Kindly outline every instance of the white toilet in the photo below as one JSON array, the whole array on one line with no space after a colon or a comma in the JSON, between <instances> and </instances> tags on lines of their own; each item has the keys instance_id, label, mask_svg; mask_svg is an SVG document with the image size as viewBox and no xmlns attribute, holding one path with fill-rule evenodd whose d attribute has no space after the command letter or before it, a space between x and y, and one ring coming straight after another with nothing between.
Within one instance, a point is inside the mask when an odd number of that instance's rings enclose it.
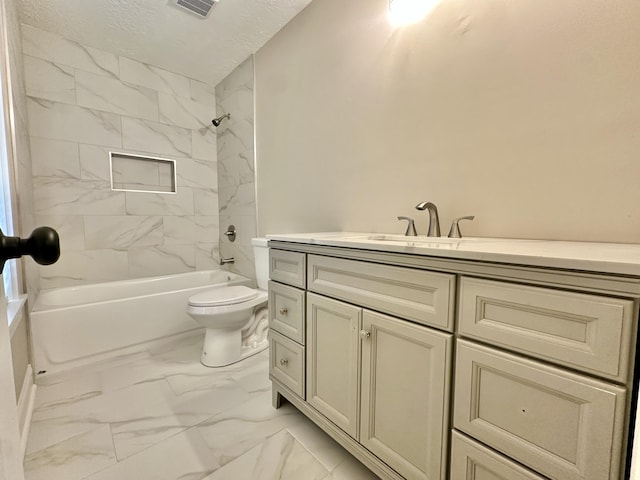
<instances>
[{"instance_id":1,"label":"white toilet","mask_svg":"<svg viewBox=\"0 0 640 480\"><path fill-rule=\"evenodd\" d=\"M201 361L205 366L219 367L231 364L264 350L269 345L266 337L268 325L267 303L268 269L268 250L266 238L254 238L252 242L254 253L258 290L243 286L230 286L208 290L195 295L189 298L187 312L195 321L206 327L206 331Z\"/></svg>"}]
</instances>

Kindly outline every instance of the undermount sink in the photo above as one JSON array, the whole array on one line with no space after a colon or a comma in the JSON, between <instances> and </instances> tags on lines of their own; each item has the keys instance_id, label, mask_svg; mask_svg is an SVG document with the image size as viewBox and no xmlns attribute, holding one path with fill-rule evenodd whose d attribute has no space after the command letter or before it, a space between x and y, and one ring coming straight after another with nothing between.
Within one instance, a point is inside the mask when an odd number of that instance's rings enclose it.
<instances>
[{"instance_id":1,"label":"undermount sink","mask_svg":"<svg viewBox=\"0 0 640 480\"><path fill-rule=\"evenodd\" d=\"M434 244L439 243L448 244L460 242L463 239L457 238L439 237L417 236L394 235L390 234L373 234L366 237L367 240L378 241L384 241L410 243L429 243Z\"/></svg>"}]
</instances>

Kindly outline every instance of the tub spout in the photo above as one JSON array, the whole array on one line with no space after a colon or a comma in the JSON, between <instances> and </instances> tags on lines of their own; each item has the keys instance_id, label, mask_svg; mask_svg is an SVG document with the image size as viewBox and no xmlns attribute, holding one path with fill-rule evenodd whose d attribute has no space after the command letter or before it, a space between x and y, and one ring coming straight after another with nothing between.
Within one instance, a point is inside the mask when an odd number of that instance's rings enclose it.
<instances>
[{"instance_id":1,"label":"tub spout","mask_svg":"<svg viewBox=\"0 0 640 480\"><path fill-rule=\"evenodd\" d=\"M232 257L227 258L221 257L220 261L220 265L231 264L235 263L235 259L236 258Z\"/></svg>"}]
</instances>

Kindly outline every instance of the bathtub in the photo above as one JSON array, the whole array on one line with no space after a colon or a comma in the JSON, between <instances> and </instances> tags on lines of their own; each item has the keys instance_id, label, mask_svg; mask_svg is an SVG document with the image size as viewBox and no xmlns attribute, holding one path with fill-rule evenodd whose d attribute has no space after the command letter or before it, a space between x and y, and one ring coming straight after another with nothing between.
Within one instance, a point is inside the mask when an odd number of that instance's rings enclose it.
<instances>
[{"instance_id":1,"label":"bathtub","mask_svg":"<svg viewBox=\"0 0 640 480\"><path fill-rule=\"evenodd\" d=\"M246 277L220 270L213 270L172 275L45 290L41 291L30 314L34 369L40 375L48 375L113 357L145 350L151 342L162 341L171 336L190 333L202 328L186 313L188 297L204 290L231 285L252 285L252 281Z\"/></svg>"}]
</instances>

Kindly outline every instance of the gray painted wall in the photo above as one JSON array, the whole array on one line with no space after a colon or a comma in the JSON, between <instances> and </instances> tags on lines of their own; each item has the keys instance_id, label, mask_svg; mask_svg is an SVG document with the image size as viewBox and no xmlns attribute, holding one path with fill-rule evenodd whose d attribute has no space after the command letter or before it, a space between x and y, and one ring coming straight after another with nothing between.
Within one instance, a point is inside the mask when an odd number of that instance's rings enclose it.
<instances>
[{"instance_id":1,"label":"gray painted wall","mask_svg":"<svg viewBox=\"0 0 640 480\"><path fill-rule=\"evenodd\" d=\"M405 227L395 219L399 214L415 217L419 233L426 234L427 216L413 208L420 200L437 203L445 234L453 217L474 214L476 220L462 225L463 234L478 236L626 242L640 242L640 163L637 156L640 149L640 28L640 2L633 0L590 1L578 0L541 0L518 2L457 0L439 2L429 17L414 25L395 29L387 19L388 0L315 0L256 54L256 124L258 233L346 230L402 233Z\"/></svg>"}]
</instances>

